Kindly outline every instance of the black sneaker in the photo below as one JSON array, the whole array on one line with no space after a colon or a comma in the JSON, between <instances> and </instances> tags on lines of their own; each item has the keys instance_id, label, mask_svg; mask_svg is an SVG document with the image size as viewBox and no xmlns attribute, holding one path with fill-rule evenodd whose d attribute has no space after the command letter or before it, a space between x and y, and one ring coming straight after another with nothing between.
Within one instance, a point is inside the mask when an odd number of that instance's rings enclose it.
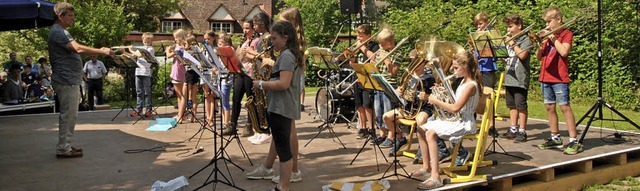
<instances>
[{"instance_id":1,"label":"black sneaker","mask_svg":"<svg viewBox=\"0 0 640 191\"><path fill-rule=\"evenodd\" d=\"M509 129L508 128L507 132L500 135L500 138L507 139L509 139L510 140L515 138L516 136L516 132L514 132Z\"/></svg>"},{"instance_id":2,"label":"black sneaker","mask_svg":"<svg viewBox=\"0 0 640 191\"><path fill-rule=\"evenodd\" d=\"M363 139L367 137L369 135L366 133L366 129L359 129L357 135L357 139Z\"/></svg>"},{"instance_id":3,"label":"black sneaker","mask_svg":"<svg viewBox=\"0 0 640 191\"><path fill-rule=\"evenodd\" d=\"M514 134L516 134L515 141L516 142L526 142L527 140L527 136L526 132L521 132L519 131Z\"/></svg>"},{"instance_id":4,"label":"black sneaker","mask_svg":"<svg viewBox=\"0 0 640 191\"><path fill-rule=\"evenodd\" d=\"M470 157L469 151L465 149L464 148L464 152L460 152L460 150L457 157L456 156L455 165L457 166L461 166L465 164L466 164Z\"/></svg>"},{"instance_id":5,"label":"black sneaker","mask_svg":"<svg viewBox=\"0 0 640 191\"><path fill-rule=\"evenodd\" d=\"M499 133L496 128L492 126L492 128L491 126L489 130L489 134L491 137L495 137L494 138L499 136Z\"/></svg>"},{"instance_id":6,"label":"black sneaker","mask_svg":"<svg viewBox=\"0 0 640 191\"><path fill-rule=\"evenodd\" d=\"M379 136L381 137L376 137L371 139L371 143L370 144L380 145L381 144L386 141L386 137L384 136Z\"/></svg>"},{"instance_id":7,"label":"black sneaker","mask_svg":"<svg viewBox=\"0 0 640 191\"><path fill-rule=\"evenodd\" d=\"M423 160L422 162L422 153L420 149L418 149L412 162L412 164L422 164Z\"/></svg>"},{"instance_id":8,"label":"black sneaker","mask_svg":"<svg viewBox=\"0 0 640 191\"><path fill-rule=\"evenodd\" d=\"M394 145L392 145L392 147L389 152L389 156L392 156L400 150L400 148L401 148L408 143L408 141L406 137L401 137L403 138L396 138L396 141Z\"/></svg>"}]
</instances>

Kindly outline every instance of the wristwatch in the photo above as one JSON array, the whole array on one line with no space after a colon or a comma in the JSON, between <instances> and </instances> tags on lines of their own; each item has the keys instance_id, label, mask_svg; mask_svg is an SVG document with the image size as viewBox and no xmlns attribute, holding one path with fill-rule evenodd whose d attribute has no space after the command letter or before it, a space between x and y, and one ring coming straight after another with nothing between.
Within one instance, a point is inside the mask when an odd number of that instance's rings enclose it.
<instances>
[{"instance_id":1,"label":"wristwatch","mask_svg":"<svg viewBox=\"0 0 640 191\"><path fill-rule=\"evenodd\" d=\"M263 87L263 83L265 82L261 80L261 82L260 80L258 85L260 90L264 90Z\"/></svg>"}]
</instances>

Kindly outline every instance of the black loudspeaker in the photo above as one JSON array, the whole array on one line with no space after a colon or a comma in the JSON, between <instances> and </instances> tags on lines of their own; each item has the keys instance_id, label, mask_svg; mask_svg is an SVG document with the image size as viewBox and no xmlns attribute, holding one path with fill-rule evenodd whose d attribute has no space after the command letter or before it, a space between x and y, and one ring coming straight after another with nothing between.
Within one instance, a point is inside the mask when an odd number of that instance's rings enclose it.
<instances>
[{"instance_id":1,"label":"black loudspeaker","mask_svg":"<svg viewBox=\"0 0 640 191\"><path fill-rule=\"evenodd\" d=\"M362 0L340 0L340 7L341 13L346 14L356 14L360 12L362 3Z\"/></svg>"}]
</instances>

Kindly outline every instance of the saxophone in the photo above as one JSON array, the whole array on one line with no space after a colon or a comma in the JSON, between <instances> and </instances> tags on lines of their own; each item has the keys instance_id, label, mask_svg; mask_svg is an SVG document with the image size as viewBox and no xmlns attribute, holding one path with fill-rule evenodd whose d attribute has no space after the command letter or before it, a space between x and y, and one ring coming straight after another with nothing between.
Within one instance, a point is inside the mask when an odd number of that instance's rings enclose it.
<instances>
[{"instance_id":1,"label":"saxophone","mask_svg":"<svg viewBox=\"0 0 640 191\"><path fill-rule=\"evenodd\" d=\"M267 118L267 110L266 93L262 90L254 90L254 95L247 98L247 100L245 104L245 108L251 121L251 126L255 132L260 133L270 133ZM252 73L254 80L258 80L269 81L269 79L272 67L268 66L262 67L264 69L264 73L260 72L261 66L259 66L257 61L262 57L268 55L272 47L268 46L269 47L263 48L263 52L262 52L255 56L251 63L253 68ZM267 45L264 41L264 39L269 39L268 35L263 38L263 47Z\"/></svg>"}]
</instances>

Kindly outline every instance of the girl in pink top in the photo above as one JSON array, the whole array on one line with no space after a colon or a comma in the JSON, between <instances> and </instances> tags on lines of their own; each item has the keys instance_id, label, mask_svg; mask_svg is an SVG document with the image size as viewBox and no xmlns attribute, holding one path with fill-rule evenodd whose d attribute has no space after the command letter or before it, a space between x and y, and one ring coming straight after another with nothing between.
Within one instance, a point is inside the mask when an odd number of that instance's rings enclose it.
<instances>
[{"instance_id":1,"label":"girl in pink top","mask_svg":"<svg viewBox=\"0 0 640 191\"><path fill-rule=\"evenodd\" d=\"M182 123L182 118L184 115L186 109L187 101L185 97L183 92L185 77L186 70L183 63L181 63L178 59L174 59L170 76L174 85L176 91L176 95L178 104L178 115L174 116L179 123ZM166 54L167 58L174 58L177 54L173 51L184 50L185 45L186 33L183 29L179 29L174 32L173 36L176 43L174 49L170 48L167 49Z\"/></svg>"}]
</instances>

